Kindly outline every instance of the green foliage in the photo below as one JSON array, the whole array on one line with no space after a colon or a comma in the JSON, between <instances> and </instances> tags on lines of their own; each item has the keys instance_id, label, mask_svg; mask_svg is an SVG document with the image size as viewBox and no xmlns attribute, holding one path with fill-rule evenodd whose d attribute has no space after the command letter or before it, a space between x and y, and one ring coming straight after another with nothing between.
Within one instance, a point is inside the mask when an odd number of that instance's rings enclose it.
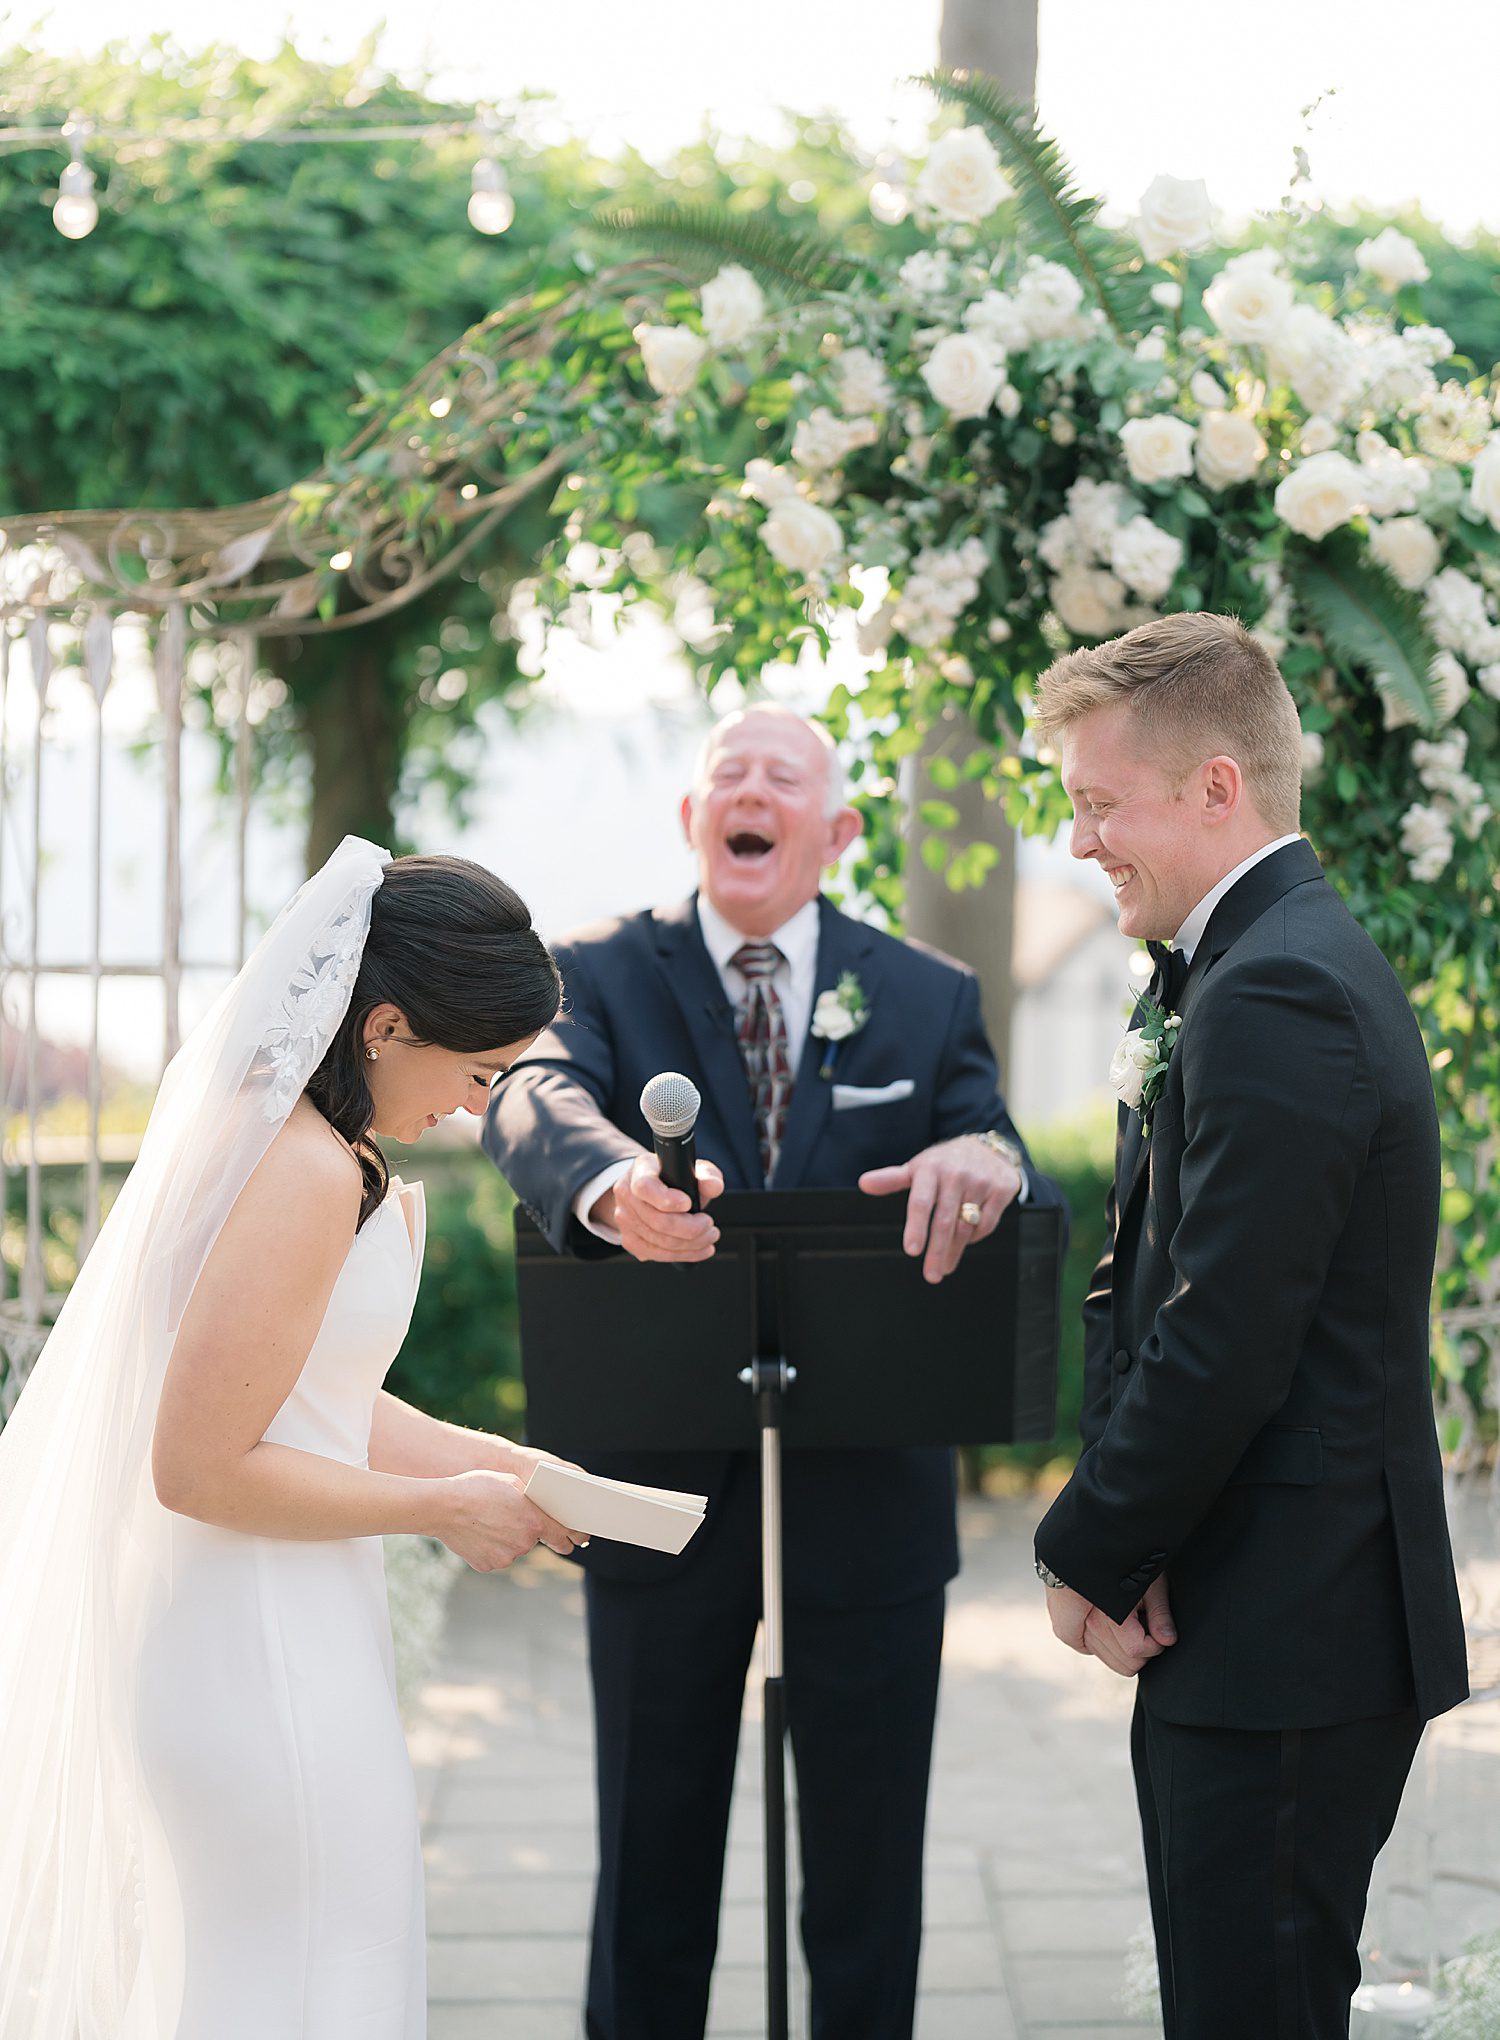
<instances>
[{"instance_id":1,"label":"green foliage","mask_svg":"<svg viewBox=\"0 0 1500 2040\"><path fill-rule=\"evenodd\" d=\"M1022 236L1031 251L1062 263L1085 281L1117 332L1123 334L1140 324L1145 302L1139 264L1121 238L1099 227L1100 201L1080 193L1056 140L1037 127L1031 109L1009 97L994 80L978 72L940 68L919 80L941 101L958 107L988 132L1015 184Z\"/></svg>"},{"instance_id":2,"label":"green foliage","mask_svg":"<svg viewBox=\"0 0 1500 2040\"><path fill-rule=\"evenodd\" d=\"M1364 558L1349 534L1336 534L1319 547L1292 549L1286 560L1286 575L1332 654L1369 673L1381 697L1403 719L1430 731L1438 720L1438 690L1430 672L1438 651L1416 598Z\"/></svg>"},{"instance_id":3,"label":"green foliage","mask_svg":"<svg viewBox=\"0 0 1500 2040\"><path fill-rule=\"evenodd\" d=\"M747 217L716 208L688 208L660 205L609 210L598 217L600 231L638 241L652 249L677 255L710 273L725 261L736 261L775 286L790 300L850 287L859 273L829 238L788 228L763 212Z\"/></svg>"},{"instance_id":4,"label":"green foliage","mask_svg":"<svg viewBox=\"0 0 1500 2040\"><path fill-rule=\"evenodd\" d=\"M427 1236L423 1278L408 1336L387 1383L392 1392L431 1414L473 1427L519 1437L524 1419L524 1387L521 1379L512 1223L514 1200L503 1178L480 1152L464 1150L410 1156L391 1148L392 1172L420 1176L426 1188Z\"/></svg>"}]
</instances>

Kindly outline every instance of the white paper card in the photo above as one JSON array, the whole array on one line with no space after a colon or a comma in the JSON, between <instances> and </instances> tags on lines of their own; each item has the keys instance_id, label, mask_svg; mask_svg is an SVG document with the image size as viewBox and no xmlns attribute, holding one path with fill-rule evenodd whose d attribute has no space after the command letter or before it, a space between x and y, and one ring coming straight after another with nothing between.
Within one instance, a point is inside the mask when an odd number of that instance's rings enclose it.
<instances>
[{"instance_id":1,"label":"white paper card","mask_svg":"<svg viewBox=\"0 0 1500 2040\"><path fill-rule=\"evenodd\" d=\"M880 1087L866 1087L834 1083L833 1088L833 1110L840 1111L875 1106L901 1101L911 1096L915 1088L914 1079L899 1079Z\"/></svg>"},{"instance_id":2,"label":"white paper card","mask_svg":"<svg viewBox=\"0 0 1500 2040\"><path fill-rule=\"evenodd\" d=\"M574 1467L541 1461L530 1475L524 1492L543 1510L569 1529L675 1555L682 1551L703 1520L708 1498L683 1492L642 1487L589 1474Z\"/></svg>"}]
</instances>

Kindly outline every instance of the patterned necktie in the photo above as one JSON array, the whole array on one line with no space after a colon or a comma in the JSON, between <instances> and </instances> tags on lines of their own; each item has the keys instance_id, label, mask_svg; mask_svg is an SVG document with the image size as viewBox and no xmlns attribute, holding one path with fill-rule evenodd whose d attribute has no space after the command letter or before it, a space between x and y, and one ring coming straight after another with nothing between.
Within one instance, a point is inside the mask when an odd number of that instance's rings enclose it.
<instances>
[{"instance_id":1,"label":"patterned necktie","mask_svg":"<svg viewBox=\"0 0 1500 2040\"><path fill-rule=\"evenodd\" d=\"M737 1010L737 1037L749 1087L759 1146L763 1180L769 1184L778 1158L793 1081L784 1011L772 979L776 968L784 959L777 946L769 942L744 944L729 961L747 979L746 995Z\"/></svg>"},{"instance_id":2,"label":"patterned necktie","mask_svg":"<svg viewBox=\"0 0 1500 2040\"><path fill-rule=\"evenodd\" d=\"M1155 968L1148 994L1168 1013L1177 1012L1189 967L1185 953L1153 939L1146 944Z\"/></svg>"}]
</instances>

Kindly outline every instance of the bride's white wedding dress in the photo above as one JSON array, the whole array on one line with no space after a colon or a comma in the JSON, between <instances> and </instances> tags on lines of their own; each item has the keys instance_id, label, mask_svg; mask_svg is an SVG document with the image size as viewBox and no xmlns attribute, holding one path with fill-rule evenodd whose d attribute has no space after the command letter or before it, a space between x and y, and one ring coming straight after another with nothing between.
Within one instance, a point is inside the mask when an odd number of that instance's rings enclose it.
<instances>
[{"instance_id":1,"label":"bride's white wedding dress","mask_svg":"<svg viewBox=\"0 0 1500 2040\"><path fill-rule=\"evenodd\" d=\"M151 1946L164 2013L179 1975L182 2007L161 2040L417 2040L426 2031L424 1906L414 1785L398 1716L381 1539L298 1541L251 1536L174 1516L170 1526L171 1601L142 1641L137 1714L143 1776L159 1832L141 1836L147 1892L163 1878L175 1885L175 1906L150 1908L155 1921L174 1911L181 1922L181 1948ZM355 1236L299 1379L265 1434L268 1440L348 1463L366 1465L375 1397L409 1327L421 1262L425 1226L422 1189L393 1179L389 1195Z\"/></svg>"}]
</instances>

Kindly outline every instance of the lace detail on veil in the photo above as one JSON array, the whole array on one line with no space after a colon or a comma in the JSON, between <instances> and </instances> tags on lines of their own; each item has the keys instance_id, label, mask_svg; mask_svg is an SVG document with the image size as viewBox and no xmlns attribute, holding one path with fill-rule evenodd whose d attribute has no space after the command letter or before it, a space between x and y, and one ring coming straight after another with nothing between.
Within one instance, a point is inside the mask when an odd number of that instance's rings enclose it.
<instances>
[{"instance_id":1,"label":"lace detail on veil","mask_svg":"<svg viewBox=\"0 0 1500 2040\"><path fill-rule=\"evenodd\" d=\"M369 887L344 903L286 987L265 1034L260 1062L268 1077L264 1108L266 1119L278 1122L286 1117L322 1059L350 1003L369 926L369 900L381 877L377 870Z\"/></svg>"}]
</instances>

